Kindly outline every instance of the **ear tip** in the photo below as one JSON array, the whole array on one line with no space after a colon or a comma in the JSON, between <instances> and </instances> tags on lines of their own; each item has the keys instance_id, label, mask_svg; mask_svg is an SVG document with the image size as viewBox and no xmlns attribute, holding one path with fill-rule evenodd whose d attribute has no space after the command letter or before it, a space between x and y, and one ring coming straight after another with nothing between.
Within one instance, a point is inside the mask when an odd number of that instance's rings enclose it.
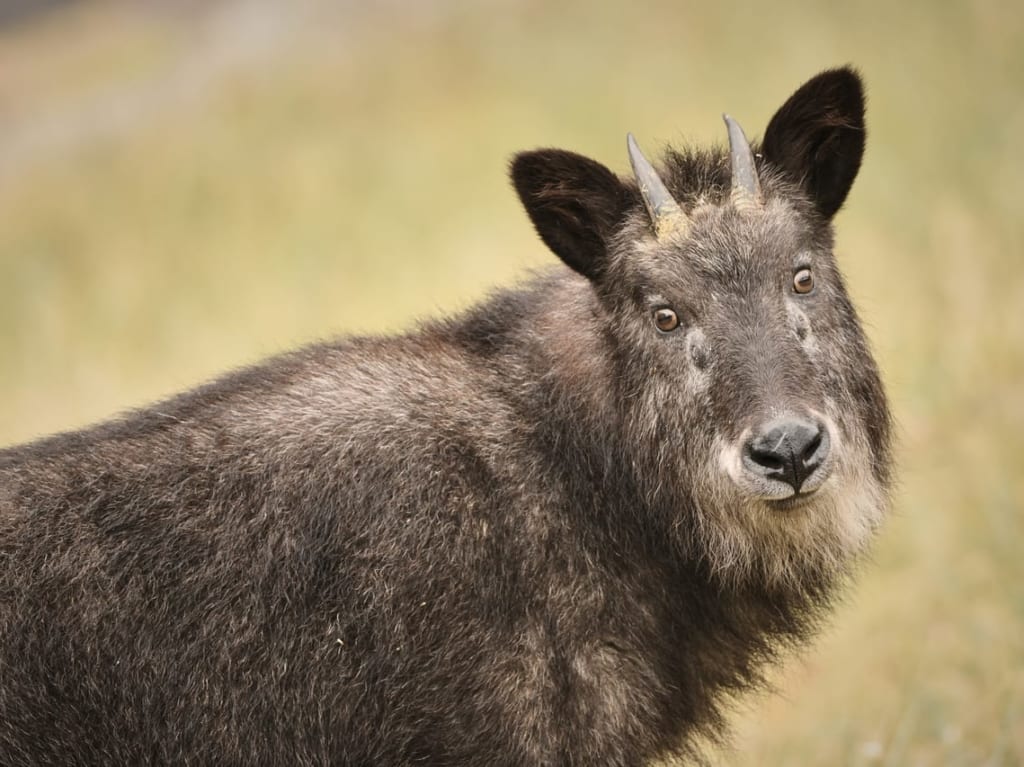
<instances>
[{"instance_id":1,"label":"ear tip","mask_svg":"<svg viewBox=\"0 0 1024 767\"><path fill-rule=\"evenodd\" d=\"M513 181L517 181L531 164L531 157L534 153L525 151L521 151L514 154L508 163L508 172Z\"/></svg>"},{"instance_id":2,"label":"ear tip","mask_svg":"<svg viewBox=\"0 0 1024 767\"><path fill-rule=\"evenodd\" d=\"M525 200L534 196L543 185L548 173L547 169L550 162L548 150L538 149L517 152L511 159L508 166L508 176L521 199Z\"/></svg>"},{"instance_id":3,"label":"ear tip","mask_svg":"<svg viewBox=\"0 0 1024 767\"><path fill-rule=\"evenodd\" d=\"M850 63L842 66L822 72L816 79L827 82L834 88L863 99L864 81L858 69Z\"/></svg>"},{"instance_id":4,"label":"ear tip","mask_svg":"<svg viewBox=\"0 0 1024 767\"><path fill-rule=\"evenodd\" d=\"M859 69L855 64L847 63L836 69L836 71L851 80L861 83L863 79Z\"/></svg>"},{"instance_id":5,"label":"ear tip","mask_svg":"<svg viewBox=\"0 0 1024 767\"><path fill-rule=\"evenodd\" d=\"M561 150L546 148L520 151L515 153L509 162L509 173L514 181L540 171L549 166L552 162L556 162L567 153Z\"/></svg>"}]
</instances>

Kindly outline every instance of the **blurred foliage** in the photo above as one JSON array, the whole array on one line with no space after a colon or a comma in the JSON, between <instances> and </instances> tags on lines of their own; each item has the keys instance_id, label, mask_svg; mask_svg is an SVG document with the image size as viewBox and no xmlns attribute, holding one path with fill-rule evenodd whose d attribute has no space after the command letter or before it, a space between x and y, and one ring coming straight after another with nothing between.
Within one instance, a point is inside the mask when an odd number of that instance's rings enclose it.
<instances>
[{"instance_id":1,"label":"blurred foliage","mask_svg":"<svg viewBox=\"0 0 1024 767\"><path fill-rule=\"evenodd\" d=\"M625 171L624 134L631 129L652 151L659 142L723 142L720 112L730 110L754 135L800 82L829 65L856 63L869 85L869 150L860 178L838 224L840 254L888 381L900 425L902 481L895 512L874 557L821 641L777 673L778 694L738 702L733 749L715 756L722 765L1006 765L1024 763L1024 401L1024 240L1019 210L1024 188L1018 143L1024 132L1024 17L1011 2L778 2L753 11L743 3L612 3L511 0L348 3L126 2L76 3L0 31L0 444L94 421L298 343L341 332L390 332L440 312L453 312L551 258L537 241L506 180L506 162L518 148L567 146Z\"/></svg>"}]
</instances>

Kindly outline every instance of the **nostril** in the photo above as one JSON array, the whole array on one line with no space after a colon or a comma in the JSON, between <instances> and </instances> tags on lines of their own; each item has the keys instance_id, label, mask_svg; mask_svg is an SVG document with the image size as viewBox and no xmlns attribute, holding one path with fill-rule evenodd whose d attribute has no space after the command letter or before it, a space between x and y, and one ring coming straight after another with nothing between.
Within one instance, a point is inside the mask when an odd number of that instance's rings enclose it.
<instances>
[{"instance_id":1,"label":"nostril","mask_svg":"<svg viewBox=\"0 0 1024 767\"><path fill-rule=\"evenodd\" d=\"M785 469L785 462L779 454L762 449L759 449L755 446L748 444L747 454L753 462L767 469L775 471L779 471Z\"/></svg>"},{"instance_id":2,"label":"nostril","mask_svg":"<svg viewBox=\"0 0 1024 767\"><path fill-rule=\"evenodd\" d=\"M801 455L802 460L806 463L812 460L822 445L822 433L820 428L817 433L813 436L811 440L804 449Z\"/></svg>"}]
</instances>

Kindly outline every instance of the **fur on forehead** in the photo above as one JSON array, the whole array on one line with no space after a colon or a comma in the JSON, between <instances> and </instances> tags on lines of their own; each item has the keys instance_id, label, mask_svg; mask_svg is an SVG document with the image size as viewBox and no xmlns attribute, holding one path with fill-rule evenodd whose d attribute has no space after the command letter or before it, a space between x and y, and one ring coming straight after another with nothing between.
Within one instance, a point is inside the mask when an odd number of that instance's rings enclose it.
<instances>
[{"instance_id":1,"label":"fur on forehead","mask_svg":"<svg viewBox=\"0 0 1024 767\"><path fill-rule=\"evenodd\" d=\"M705 206L724 206L730 203L732 176L728 147L703 148L687 147L678 148L669 146L666 150L659 168L659 174L674 198L689 216ZM811 221L824 221L802 189L771 164L764 161L758 145L754 144L752 149L763 194L766 202L772 199L785 200L793 206L795 213L808 216ZM631 179L630 186L636 186Z\"/></svg>"},{"instance_id":2,"label":"fur on forehead","mask_svg":"<svg viewBox=\"0 0 1024 767\"><path fill-rule=\"evenodd\" d=\"M691 219L693 226L690 233L677 240L662 241L655 239L651 219L642 205L637 205L618 234L618 251L623 254L642 252L652 256L672 252L678 253L688 237L699 234L706 220L711 217L717 222L727 222L732 213L731 200L731 169L728 149L720 147L712 149L668 147L658 170L660 176L675 199ZM778 235L788 231L796 236L801 235L807 250L819 253L829 253L832 247L832 228L803 190L787 176L762 160L756 144L754 150L764 201L765 217L759 227L772 242L782 242ZM746 240L755 224L736 211L736 238ZM720 250L729 230L716 226L715 242L708 245ZM716 258L713 267L722 267L722 261ZM635 181L625 181L631 188L635 188Z\"/></svg>"}]
</instances>

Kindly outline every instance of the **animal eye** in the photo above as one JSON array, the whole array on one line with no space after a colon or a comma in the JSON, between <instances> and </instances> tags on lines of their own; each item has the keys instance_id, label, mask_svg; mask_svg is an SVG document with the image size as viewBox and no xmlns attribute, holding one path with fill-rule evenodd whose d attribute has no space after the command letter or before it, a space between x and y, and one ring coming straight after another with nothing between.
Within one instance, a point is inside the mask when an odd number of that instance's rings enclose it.
<instances>
[{"instance_id":1,"label":"animal eye","mask_svg":"<svg viewBox=\"0 0 1024 767\"><path fill-rule=\"evenodd\" d=\"M665 333L671 332L677 328L679 324L679 320L677 314L670 308L663 307L654 311L654 321L658 329Z\"/></svg>"},{"instance_id":2,"label":"animal eye","mask_svg":"<svg viewBox=\"0 0 1024 767\"><path fill-rule=\"evenodd\" d=\"M814 286L814 281L810 268L804 268L797 271L794 276L793 283L795 292L802 294L810 293Z\"/></svg>"}]
</instances>

